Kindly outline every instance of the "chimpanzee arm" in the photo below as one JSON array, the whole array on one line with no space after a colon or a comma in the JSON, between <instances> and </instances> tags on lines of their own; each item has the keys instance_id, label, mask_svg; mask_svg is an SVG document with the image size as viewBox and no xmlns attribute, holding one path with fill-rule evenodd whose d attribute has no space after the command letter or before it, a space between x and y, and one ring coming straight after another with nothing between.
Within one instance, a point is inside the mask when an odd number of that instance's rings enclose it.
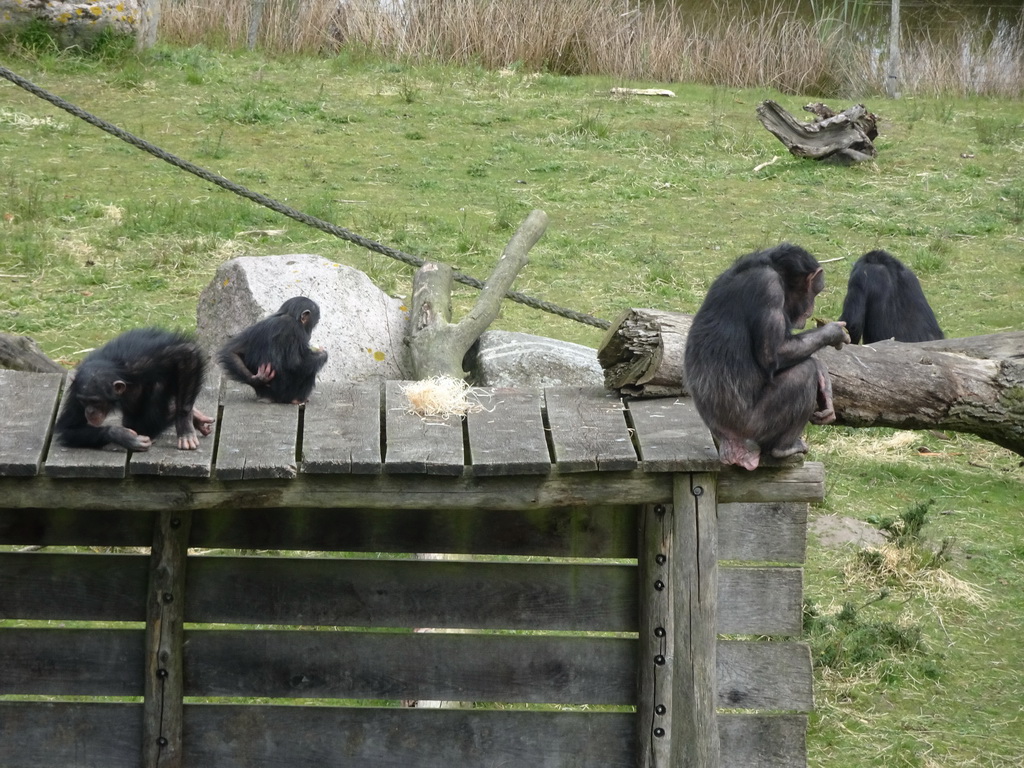
<instances>
[{"instance_id":1,"label":"chimpanzee arm","mask_svg":"<svg viewBox=\"0 0 1024 768\"><path fill-rule=\"evenodd\" d=\"M231 378L242 383L252 385L262 383L264 380L258 371L254 373L246 365L243 358L247 346L244 334L230 340L218 351L218 361Z\"/></svg>"},{"instance_id":2,"label":"chimpanzee arm","mask_svg":"<svg viewBox=\"0 0 1024 768\"><path fill-rule=\"evenodd\" d=\"M832 321L823 326L786 337L777 349L776 356L779 370L793 366L809 358L817 351L827 346L832 346L838 349L851 341L842 322Z\"/></svg>"},{"instance_id":3,"label":"chimpanzee arm","mask_svg":"<svg viewBox=\"0 0 1024 768\"><path fill-rule=\"evenodd\" d=\"M88 424L80 404L68 402L65 406L55 426L59 442L63 445L70 447L100 448L112 442L132 451L145 451L151 446L152 440L147 436L140 436L133 430L121 426L109 425L95 427Z\"/></svg>"}]
</instances>

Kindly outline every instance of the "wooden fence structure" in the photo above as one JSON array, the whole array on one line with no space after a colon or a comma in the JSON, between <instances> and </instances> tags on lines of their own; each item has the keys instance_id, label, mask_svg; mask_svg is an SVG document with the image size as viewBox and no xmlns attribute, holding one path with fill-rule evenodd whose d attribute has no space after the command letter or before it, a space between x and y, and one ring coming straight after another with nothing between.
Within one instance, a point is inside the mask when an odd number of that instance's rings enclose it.
<instances>
[{"instance_id":1,"label":"wooden fence structure","mask_svg":"<svg viewBox=\"0 0 1024 768\"><path fill-rule=\"evenodd\" d=\"M401 766L405 768L621 768L805 767L806 714L813 706L809 648L799 642L807 503L823 496L822 466L814 463L749 472L725 470L688 399L625 401L601 389L486 390L482 409L461 419L427 421L411 413L401 383L319 387L306 407L255 403L250 393L213 381L199 406L218 417L215 432L194 452L178 451L165 435L146 453L61 448L51 437L63 376L0 371L0 746L0 767L28 768Z\"/></svg>"}]
</instances>

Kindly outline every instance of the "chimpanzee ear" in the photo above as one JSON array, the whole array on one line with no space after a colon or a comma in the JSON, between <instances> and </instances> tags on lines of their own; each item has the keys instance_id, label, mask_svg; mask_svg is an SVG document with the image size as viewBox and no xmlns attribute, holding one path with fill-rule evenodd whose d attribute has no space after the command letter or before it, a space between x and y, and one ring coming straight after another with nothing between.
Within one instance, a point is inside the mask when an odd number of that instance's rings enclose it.
<instances>
[{"instance_id":1,"label":"chimpanzee ear","mask_svg":"<svg viewBox=\"0 0 1024 768\"><path fill-rule=\"evenodd\" d=\"M814 297L824 289L824 279L823 270L820 266L816 271L807 275L807 294Z\"/></svg>"},{"instance_id":2,"label":"chimpanzee ear","mask_svg":"<svg viewBox=\"0 0 1024 768\"><path fill-rule=\"evenodd\" d=\"M300 316L300 322L305 326L309 324L311 317L311 311L307 309L302 312Z\"/></svg>"},{"instance_id":3,"label":"chimpanzee ear","mask_svg":"<svg viewBox=\"0 0 1024 768\"><path fill-rule=\"evenodd\" d=\"M112 385L113 390L115 394L119 396L123 395L127 388L126 382L122 380L115 380Z\"/></svg>"}]
</instances>

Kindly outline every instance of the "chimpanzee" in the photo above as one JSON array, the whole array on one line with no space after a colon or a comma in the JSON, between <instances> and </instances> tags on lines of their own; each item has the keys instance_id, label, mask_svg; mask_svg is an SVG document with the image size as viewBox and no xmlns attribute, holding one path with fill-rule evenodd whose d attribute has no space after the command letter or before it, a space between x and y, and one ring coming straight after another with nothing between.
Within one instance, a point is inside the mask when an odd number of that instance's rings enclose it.
<instances>
[{"instance_id":1,"label":"chimpanzee","mask_svg":"<svg viewBox=\"0 0 1024 768\"><path fill-rule=\"evenodd\" d=\"M840 321L845 321L852 343L869 343L892 338L902 342L916 342L945 338L943 333L914 273L896 258L884 250L873 250L860 257L851 271Z\"/></svg>"},{"instance_id":2,"label":"chimpanzee","mask_svg":"<svg viewBox=\"0 0 1024 768\"><path fill-rule=\"evenodd\" d=\"M197 432L204 436L210 434L214 420L193 407L203 384L206 363L202 351L192 338L184 334L152 327L127 331L91 353L82 361L64 399L62 410L55 427L59 441L66 446L99 448L109 443L115 443L133 451L145 451L151 446L152 440L173 423L176 429L179 450L195 450L199 443ZM104 426L105 417L117 407L122 413L122 426Z\"/></svg>"},{"instance_id":3,"label":"chimpanzee","mask_svg":"<svg viewBox=\"0 0 1024 768\"><path fill-rule=\"evenodd\" d=\"M697 410L718 442L721 462L738 465L750 470L758 466L762 453L779 459L808 451L801 435L808 421L821 425L835 420L830 381L826 367L811 355L825 346L840 348L850 340L841 321L792 335L793 328L803 328L814 309L815 296L824 289L824 275L818 261L799 246L786 243L741 257L713 282L689 330L684 361L686 380Z\"/></svg>"},{"instance_id":4,"label":"chimpanzee","mask_svg":"<svg viewBox=\"0 0 1024 768\"><path fill-rule=\"evenodd\" d=\"M218 353L218 360L231 378L252 386L259 398L282 403L303 403L308 400L314 387L317 374L326 362L329 354L324 350L310 348L311 335L320 318L319 306L312 299L299 296L286 300L276 313L245 329L228 340Z\"/></svg>"}]
</instances>

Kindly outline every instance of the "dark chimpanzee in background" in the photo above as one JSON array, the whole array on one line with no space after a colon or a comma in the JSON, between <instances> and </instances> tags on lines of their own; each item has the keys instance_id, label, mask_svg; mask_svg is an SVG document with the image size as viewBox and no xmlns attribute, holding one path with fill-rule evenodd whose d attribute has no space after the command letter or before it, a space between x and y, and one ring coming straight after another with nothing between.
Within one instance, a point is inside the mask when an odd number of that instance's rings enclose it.
<instances>
[{"instance_id":1,"label":"dark chimpanzee in background","mask_svg":"<svg viewBox=\"0 0 1024 768\"><path fill-rule=\"evenodd\" d=\"M824 289L824 275L818 262L803 248L790 244L784 244L741 257L714 281L690 328L685 353L686 382L699 413L718 442L721 462L756 469L763 454L780 459L808 451L801 435L808 420L819 425L835 420L830 379L824 365L811 356L826 345L839 348L850 340L842 323L836 321L796 335L791 330L803 327L813 311L815 296Z\"/></svg>"},{"instance_id":2,"label":"dark chimpanzee in background","mask_svg":"<svg viewBox=\"0 0 1024 768\"><path fill-rule=\"evenodd\" d=\"M179 449L195 450L199 444L197 432L205 436L211 432L213 420L194 408L194 404L202 386L205 369L205 358L200 348L189 336L153 328L126 331L83 359L64 398L62 409L55 426L59 441L66 446L99 448L109 443L115 443L133 451L145 451L151 446L152 440L173 423L176 428ZM122 426L104 426L105 417L117 407L122 413Z\"/></svg>"},{"instance_id":3,"label":"dark chimpanzee in background","mask_svg":"<svg viewBox=\"0 0 1024 768\"><path fill-rule=\"evenodd\" d=\"M305 403L309 398L315 385L316 376L327 360L328 352L310 347L311 335L320 318L319 306L307 297L293 297L284 302L276 313L245 329L228 340L218 353L219 361L229 376L242 383L252 386L259 398L282 403Z\"/></svg>"},{"instance_id":4,"label":"dark chimpanzee in background","mask_svg":"<svg viewBox=\"0 0 1024 768\"><path fill-rule=\"evenodd\" d=\"M943 333L914 273L897 259L884 250L873 250L860 257L851 271L840 321L845 321L852 342L869 344L891 338L903 342L917 342L945 338Z\"/></svg>"}]
</instances>

